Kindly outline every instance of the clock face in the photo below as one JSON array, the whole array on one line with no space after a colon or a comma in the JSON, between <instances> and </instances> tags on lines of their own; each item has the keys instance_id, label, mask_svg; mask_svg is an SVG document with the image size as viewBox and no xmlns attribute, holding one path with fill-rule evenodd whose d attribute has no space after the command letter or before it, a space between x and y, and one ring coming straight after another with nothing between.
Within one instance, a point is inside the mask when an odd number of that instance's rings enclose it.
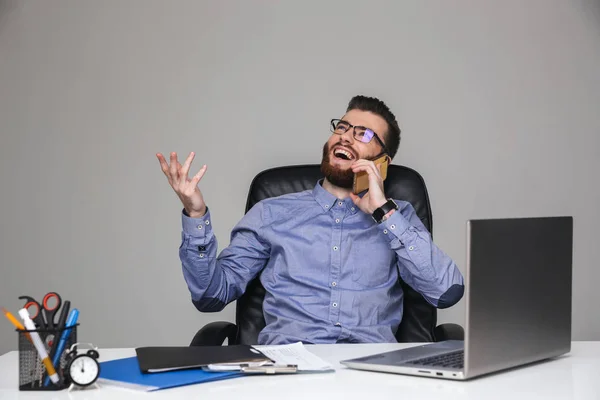
<instances>
[{"instance_id":1,"label":"clock face","mask_svg":"<svg viewBox=\"0 0 600 400\"><path fill-rule=\"evenodd\" d=\"M69 369L69 374L72 382L80 386L88 386L95 382L99 374L99 366L96 360L87 355L83 354L75 357L71 363Z\"/></svg>"}]
</instances>

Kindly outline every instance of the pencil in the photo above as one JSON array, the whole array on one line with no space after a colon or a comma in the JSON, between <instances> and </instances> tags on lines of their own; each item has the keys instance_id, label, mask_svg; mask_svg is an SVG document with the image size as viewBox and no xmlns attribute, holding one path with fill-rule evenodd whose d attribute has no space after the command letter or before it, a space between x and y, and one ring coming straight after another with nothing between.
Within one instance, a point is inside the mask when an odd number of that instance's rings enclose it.
<instances>
[{"instance_id":1,"label":"pencil","mask_svg":"<svg viewBox=\"0 0 600 400\"><path fill-rule=\"evenodd\" d=\"M25 327L15 318L15 316L3 307L1 309L2 311L5 315L8 320L19 330L25 331ZM31 342L31 338L29 334L30 333L25 333L25 335Z\"/></svg>"}]
</instances>

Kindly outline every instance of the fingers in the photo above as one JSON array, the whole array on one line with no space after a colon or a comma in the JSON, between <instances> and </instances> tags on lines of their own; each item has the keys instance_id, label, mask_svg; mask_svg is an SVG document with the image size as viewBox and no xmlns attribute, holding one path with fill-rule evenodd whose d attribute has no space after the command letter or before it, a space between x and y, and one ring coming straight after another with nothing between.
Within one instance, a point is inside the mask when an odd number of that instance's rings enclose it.
<instances>
[{"instance_id":1,"label":"fingers","mask_svg":"<svg viewBox=\"0 0 600 400\"><path fill-rule=\"evenodd\" d=\"M372 161L363 159L362 159L355 161L352 165L352 167L357 166L368 166L373 168L371 169L375 172L378 172L379 170L378 165L374 165L376 164Z\"/></svg>"},{"instance_id":2,"label":"fingers","mask_svg":"<svg viewBox=\"0 0 600 400\"><path fill-rule=\"evenodd\" d=\"M366 172L368 177L369 185L369 193L376 192L376 197L383 196L383 180L379 171L379 169L372 161L364 160L359 160L351 166L352 170L355 174L362 171Z\"/></svg>"},{"instance_id":3,"label":"fingers","mask_svg":"<svg viewBox=\"0 0 600 400\"><path fill-rule=\"evenodd\" d=\"M187 181L187 179L188 173L192 162L195 156L195 152L190 152L180 171L180 175L181 177L185 177Z\"/></svg>"},{"instance_id":4,"label":"fingers","mask_svg":"<svg viewBox=\"0 0 600 400\"><path fill-rule=\"evenodd\" d=\"M196 186L197 185L204 175L207 169L207 165L204 165L194 177L192 178L191 183L192 186Z\"/></svg>"},{"instance_id":5,"label":"fingers","mask_svg":"<svg viewBox=\"0 0 600 400\"><path fill-rule=\"evenodd\" d=\"M167 178L170 178L169 170L169 166L164 157L161 153L157 153L156 155L159 161L161 168L161 169Z\"/></svg>"},{"instance_id":6,"label":"fingers","mask_svg":"<svg viewBox=\"0 0 600 400\"><path fill-rule=\"evenodd\" d=\"M170 162L167 162L164 156L160 153L156 154L163 172L168 179L170 184L175 188L175 186L181 187L182 186L189 182L188 175L191 165L195 157L195 152L190 152L183 165L179 163L176 152L170 152Z\"/></svg>"},{"instance_id":7,"label":"fingers","mask_svg":"<svg viewBox=\"0 0 600 400\"><path fill-rule=\"evenodd\" d=\"M372 161L364 160L360 160L354 163L353 163L351 167L353 172L356 173L361 171L368 172L370 179L373 174L375 178L381 179L380 170Z\"/></svg>"},{"instance_id":8,"label":"fingers","mask_svg":"<svg viewBox=\"0 0 600 400\"><path fill-rule=\"evenodd\" d=\"M182 166L179 162L177 158L176 159L176 165L177 175L180 180L181 181L185 182L187 177L183 176L181 172L182 168ZM184 179L181 179L182 178Z\"/></svg>"},{"instance_id":9,"label":"fingers","mask_svg":"<svg viewBox=\"0 0 600 400\"><path fill-rule=\"evenodd\" d=\"M170 160L169 173L173 182L178 182L178 170L177 165L179 164L177 160L177 155L175 152L171 152L170 155Z\"/></svg>"},{"instance_id":10,"label":"fingers","mask_svg":"<svg viewBox=\"0 0 600 400\"><path fill-rule=\"evenodd\" d=\"M176 152L170 152L170 163L167 162L164 156L160 153L156 154L163 172L176 192L181 193L185 193L190 190L193 192L207 170L207 166L205 164L192 179L188 179L188 174L192 163L195 157L195 152L190 152L190 153L182 166L178 161Z\"/></svg>"}]
</instances>

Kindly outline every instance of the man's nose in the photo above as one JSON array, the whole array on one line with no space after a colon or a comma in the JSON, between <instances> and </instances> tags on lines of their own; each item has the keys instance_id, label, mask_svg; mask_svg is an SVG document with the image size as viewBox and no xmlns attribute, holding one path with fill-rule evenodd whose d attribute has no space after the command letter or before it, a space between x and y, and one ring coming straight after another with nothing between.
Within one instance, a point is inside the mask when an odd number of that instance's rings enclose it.
<instances>
[{"instance_id":1,"label":"man's nose","mask_svg":"<svg viewBox=\"0 0 600 400\"><path fill-rule=\"evenodd\" d=\"M354 135L353 128L349 128L347 131L340 135L341 136L341 140L342 142L346 142L352 144L354 143Z\"/></svg>"}]
</instances>

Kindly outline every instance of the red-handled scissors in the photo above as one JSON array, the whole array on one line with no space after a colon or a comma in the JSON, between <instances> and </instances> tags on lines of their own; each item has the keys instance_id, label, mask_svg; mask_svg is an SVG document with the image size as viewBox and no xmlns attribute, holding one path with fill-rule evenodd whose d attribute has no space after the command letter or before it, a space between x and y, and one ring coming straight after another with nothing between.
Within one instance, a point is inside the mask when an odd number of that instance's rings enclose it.
<instances>
[{"instance_id":1,"label":"red-handled scissors","mask_svg":"<svg viewBox=\"0 0 600 400\"><path fill-rule=\"evenodd\" d=\"M61 296L55 292L49 292L44 297L41 304L36 300L29 296L20 296L19 299L24 299L28 302L24 306L28 311L32 320L37 324L38 329L54 329L57 327L55 321L55 316L58 312L62 304ZM30 310L35 307L35 311Z\"/></svg>"}]
</instances>

